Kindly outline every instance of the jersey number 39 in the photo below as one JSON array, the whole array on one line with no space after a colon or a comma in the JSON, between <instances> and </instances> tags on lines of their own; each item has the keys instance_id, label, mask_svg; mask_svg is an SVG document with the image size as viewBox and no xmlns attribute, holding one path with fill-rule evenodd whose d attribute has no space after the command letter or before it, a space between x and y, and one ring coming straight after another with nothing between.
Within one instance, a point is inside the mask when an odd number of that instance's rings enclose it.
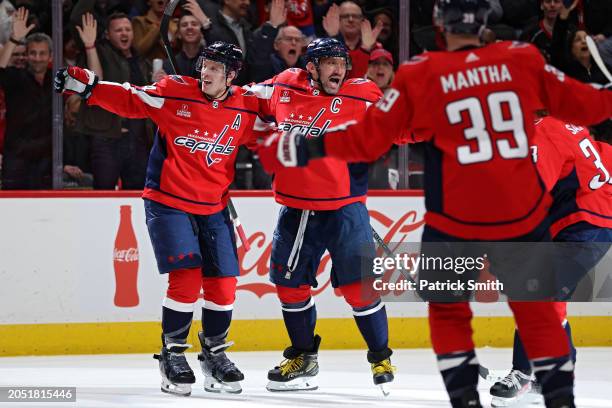
<instances>
[{"instance_id":1,"label":"jersey number 39","mask_svg":"<svg viewBox=\"0 0 612 408\"><path fill-rule=\"evenodd\" d=\"M524 126L523 116L518 97L514 92L506 91L488 94L487 102L492 130L497 133L503 133L512 132L513 142L506 139L498 139L495 144L500 156L505 159L527 158L529 152L527 135ZM476 96L449 103L446 107L446 113L450 124L455 125L463 123L462 112L467 111L472 126L464 129L464 138L469 141L475 140L477 144L475 150L471 144L457 147L457 159L463 165L485 162L493 158L494 152L492 139L488 130L481 102ZM508 107L509 117L504 117L504 105Z\"/></svg>"}]
</instances>

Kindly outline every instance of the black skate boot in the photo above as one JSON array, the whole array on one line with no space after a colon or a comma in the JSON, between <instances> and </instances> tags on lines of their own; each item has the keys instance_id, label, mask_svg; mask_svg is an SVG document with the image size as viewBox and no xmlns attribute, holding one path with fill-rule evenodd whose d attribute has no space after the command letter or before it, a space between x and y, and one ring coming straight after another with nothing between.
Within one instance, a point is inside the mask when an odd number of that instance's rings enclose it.
<instances>
[{"instance_id":1,"label":"black skate boot","mask_svg":"<svg viewBox=\"0 0 612 408\"><path fill-rule=\"evenodd\" d=\"M296 349L290 346L284 351L283 355L285 359L281 364L268 372L268 379L270 380L266 388L270 391L288 391L311 390L316 390L318 386L316 379L319 369L317 358L319 345L321 340L320 336L314 335L314 347L308 351Z\"/></svg>"},{"instance_id":2,"label":"black skate boot","mask_svg":"<svg viewBox=\"0 0 612 408\"><path fill-rule=\"evenodd\" d=\"M368 362L370 363L373 376L373 381L375 385L379 386L384 396L388 396L390 392L390 384L394 379L395 366L391 365L390 357L392 354L392 350L388 348L382 351L376 352L368 351L367 358Z\"/></svg>"},{"instance_id":3,"label":"black skate boot","mask_svg":"<svg viewBox=\"0 0 612 408\"><path fill-rule=\"evenodd\" d=\"M153 357L159 361L159 367L162 378L161 391L177 395L186 396L191 395L191 384L195 383L195 378L194 374L186 360L184 352L192 346L176 339L165 339L162 334L162 346L160 354L154 354Z\"/></svg>"},{"instance_id":4,"label":"black skate boot","mask_svg":"<svg viewBox=\"0 0 612 408\"><path fill-rule=\"evenodd\" d=\"M451 398L451 406L454 408L483 408L480 402L478 392L474 390L466 390L460 397Z\"/></svg>"},{"instance_id":5,"label":"black skate boot","mask_svg":"<svg viewBox=\"0 0 612 408\"><path fill-rule=\"evenodd\" d=\"M232 393L236 394L242 392L240 381L244 380L244 375L227 356L225 352L234 342L229 342L225 343L225 336L218 339L204 339L204 332L199 332L198 336L202 345L202 351L198 356L202 370L205 376L205 380L204 387L206 391L220 393Z\"/></svg>"},{"instance_id":6,"label":"black skate boot","mask_svg":"<svg viewBox=\"0 0 612 408\"><path fill-rule=\"evenodd\" d=\"M561 397L550 400L545 401L546 408L576 408L576 405L575 405L573 396L564 396L566 397Z\"/></svg>"},{"instance_id":7,"label":"black skate boot","mask_svg":"<svg viewBox=\"0 0 612 408\"><path fill-rule=\"evenodd\" d=\"M490 393L493 398L491 404L494 407L502 407L512 405L522 398L530 391L532 382L531 379L531 375L518 370L512 369L508 375L493 385L490 390Z\"/></svg>"}]
</instances>

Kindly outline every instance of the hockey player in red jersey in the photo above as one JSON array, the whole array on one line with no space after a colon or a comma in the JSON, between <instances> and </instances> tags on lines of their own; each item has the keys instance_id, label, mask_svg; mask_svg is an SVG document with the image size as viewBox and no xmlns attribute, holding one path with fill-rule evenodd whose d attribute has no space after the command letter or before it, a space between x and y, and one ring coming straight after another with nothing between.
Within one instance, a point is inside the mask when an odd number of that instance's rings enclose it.
<instances>
[{"instance_id":1,"label":"hockey player in red jersey","mask_svg":"<svg viewBox=\"0 0 612 408\"><path fill-rule=\"evenodd\" d=\"M436 21L443 29L448 51L427 53L416 57L399 68L394 82L381 101L356 124L318 138L308 138L290 131L275 135L266 141L267 149L276 150L279 163L287 167L307 166L309 159L328 156L351 161L365 161L377 158L390 147L397 136L410 128L427 142L425 167L426 225L422 238L423 242L480 241L549 241L547 213L551 200L529 156L529 142L533 137L535 112L545 107L552 115L577 124L596 124L612 115L612 93L579 83L546 64L536 48L528 44L503 42L481 47L479 34L485 25L490 6L488 0L441 0L437 6ZM573 407L573 367L566 335L559 323L553 302L511 302L510 305L536 377L541 383L547 407ZM444 303L432 301L428 307L432 343L453 407L480 407L477 389L478 369L471 329L472 312L467 301ZM260 157L269 158L264 150Z\"/></svg>"},{"instance_id":2,"label":"hockey player in red jersey","mask_svg":"<svg viewBox=\"0 0 612 408\"><path fill-rule=\"evenodd\" d=\"M531 147L533 160L547 189L551 192L554 200L549 212L551 223L551 235L554 241L559 242L559 277L559 293L557 298L562 300L568 297L576 285L586 273L602 259L612 243L612 181L604 153L604 144L594 141L585 127L568 124L549 116L536 121L534 140ZM517 329L515 330L512 369L507 376L494 384L490 391L493 406L507 406L515 403L525 396L532 386L531 376L532 370ZM556 306L560 321L569 338L573 363L577 360L571 334L571 327L567 319L566 302L558 302ZM571 242L578 242L583 244L575 245Z\"/></svg>"},{"instance_id":3,"label":"hockey player in red jersey","mask_svg":"<svg viewBox=\"0 0 612 408\"><path fill-rule=\"evenodd\" d=\"M393 380L394 369L391 365L386 310L379 296L362 294L362 262L371 262L374 255L373 239L366 205L368 165L364 163L348 164L342 160L327 158L314 163L310 168L280 169L275 173L273 188L276 201L283 205L274 235L271 258L270 279L276 286L291 344L284 352L285 362L268 372L268 390L275 391L313 389L317 387L316 376L318 372L317 351L320 339L315 333L316 309L311 293L311 287L317 287L317 273L324 250L329 250L332 262L331 285L340 291L351 308L357 325L368 347L367 359L371 365L374 383L387 392L386 385ZM309 137L317 137L332 127L352 119L363 117L368 107L380 99L381 93L373 82L363 79L345 79L349 61L347 49L336 39L325 38L315 40L308 45L305 57L307 62L306 70L289 69L263 83L251 86L250 90L261 99L261 116L273 123L281 130L294 130Z\"/></svg>"},{"instance_id":4,"label":"hockey player in red jersey","mask_svg":"<svg viewBox=\"0 0 612 408\"><path fill-rule=\"evenodd\" d=\"M143 87L100 81L93 72L75 67L60 70L56 77L56 91L80 94L91 105L95 105L124 117L135 118L151 118L159 127L149 159L144 193L146 220L160 274L168 274L168 287L162 310L162 350L158 357L162 381L162 391L182 395L190 395L195 376L182 353L191 346L186 343L193 316L194 306L202 289L204 293L202 316L203 331L198 334L203 348L199 358L205 378L205 390L213 392L241 392L240 381L245 377L226 356L225 351L233 342L225 342L231 321L236 288L236 278L239 274L235 236L226 206L229 186L234 177L234 165L238 146L251 142L258 105L257 97L246 95L242 89L231 85L243 65L240 47L218 41L205 49L201 56L201 80L183 76L167 76L153 85Z\"/></svg>"}]
</instances>

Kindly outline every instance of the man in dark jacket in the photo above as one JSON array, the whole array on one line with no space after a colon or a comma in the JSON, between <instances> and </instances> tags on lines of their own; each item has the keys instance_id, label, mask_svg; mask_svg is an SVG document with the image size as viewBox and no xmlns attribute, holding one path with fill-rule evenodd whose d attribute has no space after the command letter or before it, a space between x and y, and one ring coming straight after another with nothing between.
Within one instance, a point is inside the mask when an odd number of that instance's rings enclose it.
<instances>
[{"instance_id":1,"label":"man in dark jacket","mask_svg":"<svg viewBox=\"0 0 612 408\"><path fill-rule=\"evenodd\" d=\"M239 45L243 52L243 55L247 55L250 46L252 42L252 28L246 19L250 5L250 0L222 0L222 5L219 11L215 14L211 16L212 23L209 28L205 32L206 43L211 44L217 41L221 41L232 44ZM242 85L248 82L248 67L244 67L238 79L233 82L238 85Z\"/></svg>"},{"instance_id":2,"label":"man in dark jacket","mask_svg":"<svg viewBox=\"0 0 612 408\"><path fill-rule=\"evenodd\" d=\"M122 189L143 189L152 130L146 120L122 118L96 107L92 107L82 104L77 119L76 131L91 136L91 162L95 189L114 189L120 178ZM129 82L136 85L143 86L150 83L151 65L135 53L132 47L133 35L131 22L126 14L114 13L107 17L107 33L105 38L97 42L96 48L102 69L101 73L96 72L101 79L118 83ZM91 3L93 9L93 0L80 0ZM84 61L80 66L86 66Z\"/></svg>"},{"instance_id":3,"label":"man in dark jacket","mask_svg":"<svg viewBox=\"0 0 612 408\"><path fill-rule=\"evenodd\" d=\"M12 35L0 52L0 86L4 89L6 97L6 118L7 122L2 174L2 189L51 189L52 135L52 114L51 110L52 88L51 70L49 68L52 58L52 39L45 34L36 33L26 36L34 26L27 26L28 12L22 8L15 13ZM26 69L11 67L7 68L13 49L25 38L27 53L27 65Z\"/></svg>"}]
</instances>

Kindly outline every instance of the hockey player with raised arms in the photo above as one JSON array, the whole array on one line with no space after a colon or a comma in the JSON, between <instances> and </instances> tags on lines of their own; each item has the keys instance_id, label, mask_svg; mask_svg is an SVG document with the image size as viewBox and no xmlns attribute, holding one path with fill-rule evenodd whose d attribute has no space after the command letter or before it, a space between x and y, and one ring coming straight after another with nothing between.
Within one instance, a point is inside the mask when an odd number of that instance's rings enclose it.
<instances>
[{"instance_id":1,"label":"hockey player with raised arms","mask_svg":"<svg viewBox=\"0 0 612 408\"><path fill-rule=\"evenodd\" d=\"M553 201L549 213L551 224L550 232L554 242L560 242L558 259L559 291L556 307L560 321L568 336L573 363L576 363L576 350L573 344L570 324L567 319L566 304L563 300L569 297L577 284L605 255L612 243L612 158L610 145L595 141L591 136L587 128L563 122L551 117L545 117L536 121L534 139L531 148L532 158L546 187L552 193ZM506 376L491 387L492 406L510 406L521 400L532 387L532 369L518 331L515 330L514 336L512 370Z\"/></svg>"},{"instance_id":2,"label":"hockey player with raised arms","mask_svg":"<svg viewBox=\"0 0 612 408\"><path fill-rule=\"evenodd\" d=\"M230 85L242 67L242 52L239 47L221 42L216 42L204 49L199 62L201 69L199 80L184 76L167 76L151 86L137 87L127 83L123 84L99 81L93 72L75 67L60 70L56 77L56 91L79 94L91 105L97 106L124 117L152 119L159 128L149 158L146 183L143 195L147 225L160 273L168 275L168 286L162 309L162 349L158 357L162 381L162 391L182 395L190 395L195 378L183 352L191 346L186 342L193 317L194 306L202 289L205 295L202 313L203 332L198 333L203 350L199 357L205 378L205 390L213 392L241 392L240 382L244 377L224 352L233 342L225 342L231 321L239 270L234 229L227 210L228 190L234 176L234 166L238 147L251 142L258 106L257 97L246 95L241 88Z\"/></svg>"},{"instance_id":3,"label":"hockey player with raised arms","mask_svg":"<svg viewBox=\"0 0 612 408\"><path fill-rule=\"evenodd\" d=\"M317 138L307 138L293 130L271 136L260 154L268 168L306 166L310 159L334 157L352 162L373 160L389 149L397 137L410 129L426 142L425 178L426 222L422 242L501 241L550 241L548 211L551 200L529 155L529 145L534 133L535 112L544 109L568 122L584 125L598 123L612 115L612 93L580 83L547 65L537 49L531 45L517 42L501 42L481 47L479 35L485 27L490 5L487 0L440 0L436 7L435 22L443 31L448 51L425 53L402 65L385 97L360 120ZM546 407L575 407L573 392L574 373L567 337L561 325L553 302L511 302L510 306L536 378L541 384ZM432 345L453 407L481 407L477 390L478 366L471 326L472 313L468 301L430 301L429 320Z\"/></svg>"},{"instance_id":4,"label":"hockey player with raised arms","mask_svg":"<svg viewBox=\"0 0 612 408\"><path fill-rule=\"evenodd\" d=\"M332 260L331 282L333 287L338 289L352 308L356 323L368 347L367 359L371 366L374 384L379 385L386 394L387 384L392 381L394 368L390 361L391 351L388 346L388 324L384 305L377 294L366 294L362 287L362 262L371 262L374 255L373 239L366 205L368 165L364 163L348 164L342 160L328 158L314 163L310 168L290 169L278 169L274 176L273 188L276 201L282 206L273 239L270 270L270 279L276 286L291 344L283 353L286 360L268 373L268 391L316 389L318 368L317 353L320 337L315 335L316 309L310 287L317 287L317 273L322 256L327 249ZM294 130L308 137L317 138L328 129L353 118L362 118L368 107L380 99L381 93L373 82L363 79L345 79L350 62L346 48L337 39L323 38L315 40L308 45L305 56L306 69L289 69L265 82L248 87L260 100L260 116L269 122L274 122L279 130Z\"/></svg>"}]
</instances>

